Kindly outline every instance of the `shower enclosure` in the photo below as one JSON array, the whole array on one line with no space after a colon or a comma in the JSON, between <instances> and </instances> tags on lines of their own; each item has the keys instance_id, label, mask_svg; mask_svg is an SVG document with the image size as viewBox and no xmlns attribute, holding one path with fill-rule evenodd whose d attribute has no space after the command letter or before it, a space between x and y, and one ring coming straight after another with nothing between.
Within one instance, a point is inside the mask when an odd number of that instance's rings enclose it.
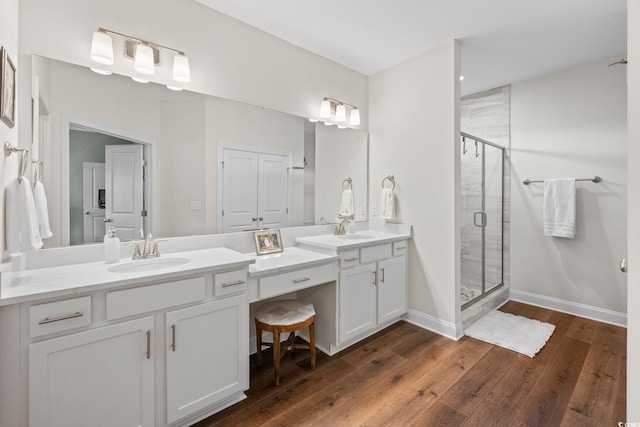
<instances>
[{"instance_id":1,"label":"shower enclosure","mask_svg":"<svg viewBox=\"0 0 640 427\"><path fill-rule=\"evenodd\" d=\"M465 133L461 133L461 258L461 304L463 309L503 286L503 269L504 259L503 255L504 175L504 148L490 142Z\"/></svg>"}]
</instances>

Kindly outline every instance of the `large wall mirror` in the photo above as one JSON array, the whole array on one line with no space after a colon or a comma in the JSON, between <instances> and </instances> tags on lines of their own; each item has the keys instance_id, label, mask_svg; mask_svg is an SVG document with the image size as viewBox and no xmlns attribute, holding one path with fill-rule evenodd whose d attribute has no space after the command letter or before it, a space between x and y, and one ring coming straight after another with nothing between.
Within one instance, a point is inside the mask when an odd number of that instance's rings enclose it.
<instances>
[{"instance_id":1,"label":"large wall mirror","mask_svg":"<svg viewBox=\"0 0 640 427\"><path fill-rule=\"evenodd\" d=\"M102 239L105 224L116 224L123 240L138 238L141 229L161 238L245 230L254 228L310 225L319 223L322 216L333 222L339 213L344 179L351 179L355 204L355 221L366 221L368 208L368 136L366 132L311 123L304 118L242 103L187 91L176 92L154 83L140 84L125 76L97 74L84 67L38 56L32 56L33 156L44 163L43 182L48 193L50 220L54 236L45 242L46 247L91 243ZM231 213L242 213L247 222L226 230L221 217Z\"/></svg>"}]
</instances>

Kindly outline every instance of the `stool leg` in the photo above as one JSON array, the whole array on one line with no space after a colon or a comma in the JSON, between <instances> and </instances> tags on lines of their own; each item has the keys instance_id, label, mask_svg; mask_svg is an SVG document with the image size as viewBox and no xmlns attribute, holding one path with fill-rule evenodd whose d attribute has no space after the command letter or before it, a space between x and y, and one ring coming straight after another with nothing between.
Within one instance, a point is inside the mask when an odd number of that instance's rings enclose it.
<instances>
[{"instance_id":1,"label":"stool leg","mask_svg":"<svg viewBox=\"0 0 640 427\"><path fill-rule=\"evenodd\" d=\"M279 376L280 354L280 331L276 328L273 332L273 351L274 367L275 385L278 386L279 384Z\"/></svg>"},{"instance_id":2,"label":"stool leg","mask_svg":"<svg viewBox=\"0 0 640 427\"><path fill-rule=\"evenodd\" d=\"M316 368L316 356L315 335L315 321L309 325L310 346L310 350L311 368L314 369Z\"/></svg>"},{"instance_id":3,"label":"stool leg","mask_svg":"<svg viewBox=\"0 0 640 427\"><path fill-rule=\"evenodd\" d=\"M258 365L261 365L262 361L262 329L260 329L256 324L256 333L257 353L257 361Z\"/></svg>"}]
</instances>

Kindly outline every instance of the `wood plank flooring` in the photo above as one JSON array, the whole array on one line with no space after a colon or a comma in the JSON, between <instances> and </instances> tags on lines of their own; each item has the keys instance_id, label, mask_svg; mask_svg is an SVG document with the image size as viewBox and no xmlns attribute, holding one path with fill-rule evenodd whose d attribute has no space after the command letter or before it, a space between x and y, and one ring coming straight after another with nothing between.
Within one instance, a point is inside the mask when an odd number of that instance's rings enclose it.
<instances>
[{"instance_id":1,"label":"wood plank flooring","mask_svg":"<svg viewBox=\"0 0 640 427\"><path fill-rule=\"evenodd\" d=\"M411 426L614 426L626 418L626 329L515 302L509 302L500 310L555 324L556 330L546 345L534 359L466 336L456 342L402 321L332 357L319 353L316 370L311 370L307 350L284 356L281 367L281 386L273 386L272 362L269 349L263 352L263 365L258 367L252 357L251 386L246 400L198 423L197 427L232 426Z\"/></svg>"}]
</instances>

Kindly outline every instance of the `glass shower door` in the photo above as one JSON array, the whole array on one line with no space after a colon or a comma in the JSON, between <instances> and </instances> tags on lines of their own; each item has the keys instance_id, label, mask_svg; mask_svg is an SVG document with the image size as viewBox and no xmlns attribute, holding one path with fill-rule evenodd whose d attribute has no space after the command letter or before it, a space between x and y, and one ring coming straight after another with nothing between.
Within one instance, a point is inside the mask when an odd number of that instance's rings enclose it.
<instances>
[{"instance_id":1,"label":"glass shower door","mask_svg":"<svg viewBox=\"0 0 640 427\"><path fill-rule=\"evenodd\" d=\"M463 136L461 155L461 258L461 305L465 307L503 283L503 150L486 142Z\"/></svg>"}]
</instances>

